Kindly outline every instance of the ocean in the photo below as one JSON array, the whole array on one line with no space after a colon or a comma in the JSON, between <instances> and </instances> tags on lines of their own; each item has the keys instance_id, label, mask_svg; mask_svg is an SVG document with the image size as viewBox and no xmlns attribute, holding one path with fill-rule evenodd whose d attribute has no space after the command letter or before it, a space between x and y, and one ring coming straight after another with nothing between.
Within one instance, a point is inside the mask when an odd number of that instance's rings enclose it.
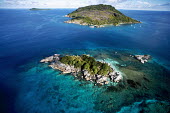
<instances>
[{"instance_id":1,"label":"ocean","mask_svg":"<svg viewBox=\"0 0 170 113\"><path fill-rule=\"evenodd\" d=\"M170 11L153 11L131 10L119 10L126 15L142 22L141 24L124 25L116 26L110 26L103 28L92 28L85 26L63 23L70 18L63 16L65 15L75 10L76 9L59 9L47 10L31 11L27 9L0 9L0 91L0 109L1 113L83 113L81 112L88 113L131 113L148 112L153 113L157 112L162 113L170 112L170 82L169 84L170 76L170 23L169 19L170 15ZM94 84L90 82L78 80L69 74L64 75L59 71L49 68L47 64L43 64L39 62L42 58L55 54L67 54L74 55L89 54L97 59L101 59L105 58L121 71L123 72L128 80L136 81L137 86L134 86L134 82L130 83L127 87L120 88L101 86L94 86ZM130 59L126 56L138 54L148 54L152 56L151 60L147 63L143 64L134 60Z\"/></svg>"}]
</instances>

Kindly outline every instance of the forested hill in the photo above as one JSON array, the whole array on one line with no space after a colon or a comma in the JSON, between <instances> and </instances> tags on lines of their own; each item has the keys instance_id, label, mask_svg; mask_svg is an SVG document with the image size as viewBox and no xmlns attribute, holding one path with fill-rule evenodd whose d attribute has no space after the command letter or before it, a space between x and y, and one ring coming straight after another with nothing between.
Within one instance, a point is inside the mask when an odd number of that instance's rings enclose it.
<instances>
[{"instance_id":1,"label":"forested hill","mask_svg":"<svg viewBox=\"0 0 170 113\"><path fill-rule=\"evenodd\" d=\"M73 18L66 23L73 23L85 25L101 25L110 24L114 25L133 23L140 23L140 21L138 21L129 17L126 16L119 11L115 9L115 8L110 5L106 5L101 4L97 5L93 5L84 7L81 7L71 13L67 15L68 17Z\"/></svg>"}]
</instances>

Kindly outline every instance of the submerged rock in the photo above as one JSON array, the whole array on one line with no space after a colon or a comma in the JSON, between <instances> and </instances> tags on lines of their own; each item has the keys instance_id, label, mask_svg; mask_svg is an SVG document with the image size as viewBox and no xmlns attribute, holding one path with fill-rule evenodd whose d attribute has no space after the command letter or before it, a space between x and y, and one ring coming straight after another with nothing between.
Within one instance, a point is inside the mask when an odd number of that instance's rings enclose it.
<instances>
[{"instance_id":1,"label":"submerged rock","mask_svg":"<svg viewBox=\"0 0 170 113\"><path fill-rule=\"evenodd\" d=\"M165 101L153 100L143 100L140 102L136 102L129 106L122 107L120 111L116 113L169 113L170 111L170 103Z\"/></svg>"},{"instance_id":2,"label":"submerged rock","mask_svg":"<svg viewBox=\"0 0 170 113\"><path fill-rule=\"evenodd\" d=\"M149 55L135 55L134 57L142 63L145 64L143 63L148 62L148 58L149 60L151 56Z\"/></svg>"},{"instance_id":3,"label":"submerged rock","mask_svg":"<svg viewBox=\"0 0 170 113\"><path fill-rule=\"evenodd\" d=\"M139 83L132 80L129 80L128 78L127 83L128 83L130 87L135 88L137 88L140 84Z\"/></svg>"}]
</instances>

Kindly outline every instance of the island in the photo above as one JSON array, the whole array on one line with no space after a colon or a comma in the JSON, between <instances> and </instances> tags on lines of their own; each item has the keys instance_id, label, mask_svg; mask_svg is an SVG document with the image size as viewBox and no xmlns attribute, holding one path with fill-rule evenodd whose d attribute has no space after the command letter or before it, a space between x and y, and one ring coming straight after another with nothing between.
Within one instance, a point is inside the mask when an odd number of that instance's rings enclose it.
<instances>
[{"instance_id":1,"label":"island","mask_svg":"<svg viewBox=\"0 0 170 113\"><path fill-rule=\"evenodd\" d=\"M122 80L123 82L123 77L121 73L113 68L112 66L105 62L94 60L96 59L88 55L78 55L68 56L70 55L63 56L59 54L54 54L54 55L47 57L46 58L41 60L40 62L44 63L48 63L51 68L56 69L62 71L62 73L67 74L65 73L70 73L76 77L77 78L82 79L88 81L94 82L96 86L97 85L108 85L121 82Z\"/></svg>"},{"instance_id":2,"label":"island","mask_svg":"<svg viewBox=\"0 0 170 113\"><path fill-rule=\"evenodd\" d=\"M50 10L52 9L48 9L36 8L30 8L32 9L28 9L33 11L40 10Z\"/></svg>"},{"instance_id":3,"label":"island","mask_svg":"<svg viewBox=\"0 0 170 113\"><path fill-rule=\"evenodd\" d=\"M84 7L81 7L71 13L70 12L67 16L66 14L65 17L69 17L73 19L64 22L67 23L71 23L83 25L87 25L93 28L96 27L104 27L108 25L112 25L117 26L121 24L126 24L141 23L141 22L126 16L124 14L117 10L113 7L110 5L106 5L100 4L98 5L92 5Z\"/></svg>"}]
</instances>

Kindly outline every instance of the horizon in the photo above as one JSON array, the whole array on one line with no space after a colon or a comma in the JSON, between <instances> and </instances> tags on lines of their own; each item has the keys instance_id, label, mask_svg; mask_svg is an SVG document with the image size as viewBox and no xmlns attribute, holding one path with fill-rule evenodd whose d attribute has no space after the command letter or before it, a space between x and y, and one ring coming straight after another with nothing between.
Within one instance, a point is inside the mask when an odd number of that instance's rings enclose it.
<instances>
[{"instance_id":1,"label":"horizon","mask_svg":"<svg viewBox=\"0 0 170 113\"><path fill-rule=\"evenodd\" d=\"M136 0L138 1L132 0L96 0L92 1L88 0L65 0L61 1L51 0L37 0L36 2L33 0L0 0L0 8L3 9L19 9L36 8L44 8L67 9L75 9L81 7L92 5L102 4L109 5L110 5L116 8L116 9L133 10L146 10L163 11L170 11L170 1L168 0L149 0L151 1L145 0Z\"/></svg>"},{"instance_id":2,"label":"horizon","mask_svg":"<svg viewBox=\"0 0 170 113\"><path fill-rule=\"evenodd\" d=\"M73 8L67 8L65 7L61 8L49 7L51 8L47 7L11 7L13 8L9 7L0 7L0 9L27 9L36 8L43 9L41 8L48 9L77 9L81 7ZM134 10L141 11L170 11L170 10L166 10L156 9L129 9L115 8L118 10L132 10L136 11ZM107 5L109 4L105 4L103 5ZM98 5L97 3L96 5ZM84 5L83 7L85 7ZM90 5L89 4L89 6L90 6ZM113 7L114 7L114 6L113 5Z\"/></svg>"}]
</instances>

